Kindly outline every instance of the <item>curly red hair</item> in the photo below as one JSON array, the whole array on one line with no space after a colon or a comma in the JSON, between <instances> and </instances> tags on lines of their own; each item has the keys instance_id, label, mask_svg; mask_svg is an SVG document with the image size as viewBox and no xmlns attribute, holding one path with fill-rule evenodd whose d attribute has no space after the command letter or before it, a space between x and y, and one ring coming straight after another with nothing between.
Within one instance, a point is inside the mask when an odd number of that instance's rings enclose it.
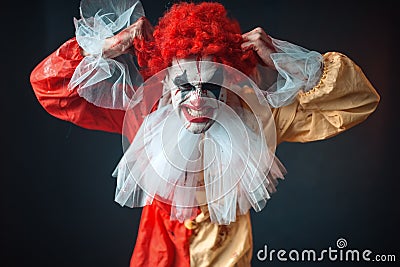
<instances>
[{"instance_id":1,"label":"curly red hair","mask_svg":"<svg viewBox=\"0 0 400 267\"><path fill-rule=\"evenodd\" d=\"M241 71L246 74L250 74L255 68L257 61L253 51L242 51L241 46L243 41L240 27L238 22L234 19L228 17L227 12L223 5L211 2L191 3L182 2L173 5L169 11L165 13L156 26L153 34L154 40L149 42L142 40L135 40L135 47L139 66L144 77L147 78L162 70L170 66L174 57L180 59L195 56L199 58L207 56L211 56L213 61L231 66Z\"/></svg>"}]
</instances>

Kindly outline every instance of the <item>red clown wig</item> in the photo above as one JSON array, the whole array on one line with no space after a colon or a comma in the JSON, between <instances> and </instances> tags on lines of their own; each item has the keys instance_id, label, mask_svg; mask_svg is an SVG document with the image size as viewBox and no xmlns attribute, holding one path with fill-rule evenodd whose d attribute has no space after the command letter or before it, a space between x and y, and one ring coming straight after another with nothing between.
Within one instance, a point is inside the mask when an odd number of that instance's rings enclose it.
<instances>
[{"instance_id":1,"label":"red clown wig","mask_svg":"<svg viewBox=\"0 0 400 267\"><path fill-rule=\"evenodd\" d=\"M162 70L170 66L173 58L181 59L193 56L200 58L207 56L211 56L213 61L231 66L241 71L246 74L250 74L254 70L257 61L253 51L242 51L241 44L243 41L239 23L235 20L227 16L227 12L223 5L218 3L204 2L198 4L181 2L173 5L169 11L167 11L156 26L153 34L154 40L150 42L135 40L135 47L139 65L144 77L147 78Z\"/></svg>"}]
</instances>

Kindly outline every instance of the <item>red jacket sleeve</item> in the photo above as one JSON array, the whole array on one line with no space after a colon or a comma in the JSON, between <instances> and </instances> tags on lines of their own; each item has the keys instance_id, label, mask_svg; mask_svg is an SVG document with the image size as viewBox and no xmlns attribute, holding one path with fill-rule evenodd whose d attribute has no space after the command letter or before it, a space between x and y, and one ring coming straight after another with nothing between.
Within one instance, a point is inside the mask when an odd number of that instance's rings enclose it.
<instances>
[{"instance_id":1,"label":"red jacket sleeve","mask_svg":"<svg viewBox=\"0 0 400 267\"><path fill-rule=\"evenodd\" d=\"M80 52L80 48L75 38L71 38L55 51L51 54L35 67L30 76L30 81L36 96L40 103L48 113L60 119L68 121L85 128L117 133L121 133L122 129L123 120L125 112L121 110L108 109L95 106L79 96L76 90L68 90L67 87L75 69L81 61L83 57Z\"/></svg>"}]
</instances>

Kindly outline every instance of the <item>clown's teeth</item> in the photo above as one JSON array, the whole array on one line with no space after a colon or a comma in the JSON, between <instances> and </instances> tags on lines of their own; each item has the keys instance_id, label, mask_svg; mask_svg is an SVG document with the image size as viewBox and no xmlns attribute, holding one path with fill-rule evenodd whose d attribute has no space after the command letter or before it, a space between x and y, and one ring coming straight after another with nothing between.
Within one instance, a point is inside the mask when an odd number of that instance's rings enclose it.
<instances>
[{"instance_id":1,"label":"clown's teeth","mask_svg":"<svg viewBox=\"0 0 400 267\"><path fill-rule=\"evenodd\" d=\"M197 110L193 110L189 108L187 108L188 113L192 116L195 117L201 117L203 116L203 112Z\"/></svg>"}]
</instances>

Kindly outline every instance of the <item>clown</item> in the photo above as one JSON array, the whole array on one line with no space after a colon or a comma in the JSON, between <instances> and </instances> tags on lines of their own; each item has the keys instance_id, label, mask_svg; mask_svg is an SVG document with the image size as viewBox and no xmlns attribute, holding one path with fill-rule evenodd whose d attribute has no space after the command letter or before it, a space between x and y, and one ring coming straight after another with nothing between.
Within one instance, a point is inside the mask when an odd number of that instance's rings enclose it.
<instances>
[{"instance_id":1,"label":"clown","mask_svg":"<svg viewBox=\"0 0 400 267\"><path fill-rule=\"evenodd\" d=\"M194 59L173 59L172 66L169 76L174 77L173 81L173 85L168 85L172 88L174 88L171 92L171 98L174 108L176 108L179 115L188 130L194 133L200 133L204 132L212 125L214 114L217 110L217 102L209 99L218 99L220 94L221 88L218 84L221 84L221 74L218 74L219 68L213 64L203 61L199 67L189 68L181 73L181 65L185 65L190 62L197 61ZM167 79L167 81L171 81L171 79ZM194 85L192 81L196 81Z\"/></svg>"},{"instance_id":2,"label":"clown","mask_svg":"<svg viewBox=\"0 0 400 267\"><path fill-rule=\"evenodd\" d=\"M76 35L41 62L31 73L31 84L41 105L52 115L86 128L123 134L129 141L124 154L114 172L117 182L115 201L124 206L143 207L139 230L130 266L250 266L252 255L252 239L249 209L261 210L286 171L274 154L276 145L284 141L305 142L329 138L365 120L375 109L379 101L379 96L357 65L343 54L332 52L321 54L270 37L260 27L243 34L237 21L227 16L225 8L219 3L180 3L172 6L153 28L145 16L139 1L106 1L98 6L84 0L81 4L81 19L75 21Z\"/></svg>"}]
</instances>

